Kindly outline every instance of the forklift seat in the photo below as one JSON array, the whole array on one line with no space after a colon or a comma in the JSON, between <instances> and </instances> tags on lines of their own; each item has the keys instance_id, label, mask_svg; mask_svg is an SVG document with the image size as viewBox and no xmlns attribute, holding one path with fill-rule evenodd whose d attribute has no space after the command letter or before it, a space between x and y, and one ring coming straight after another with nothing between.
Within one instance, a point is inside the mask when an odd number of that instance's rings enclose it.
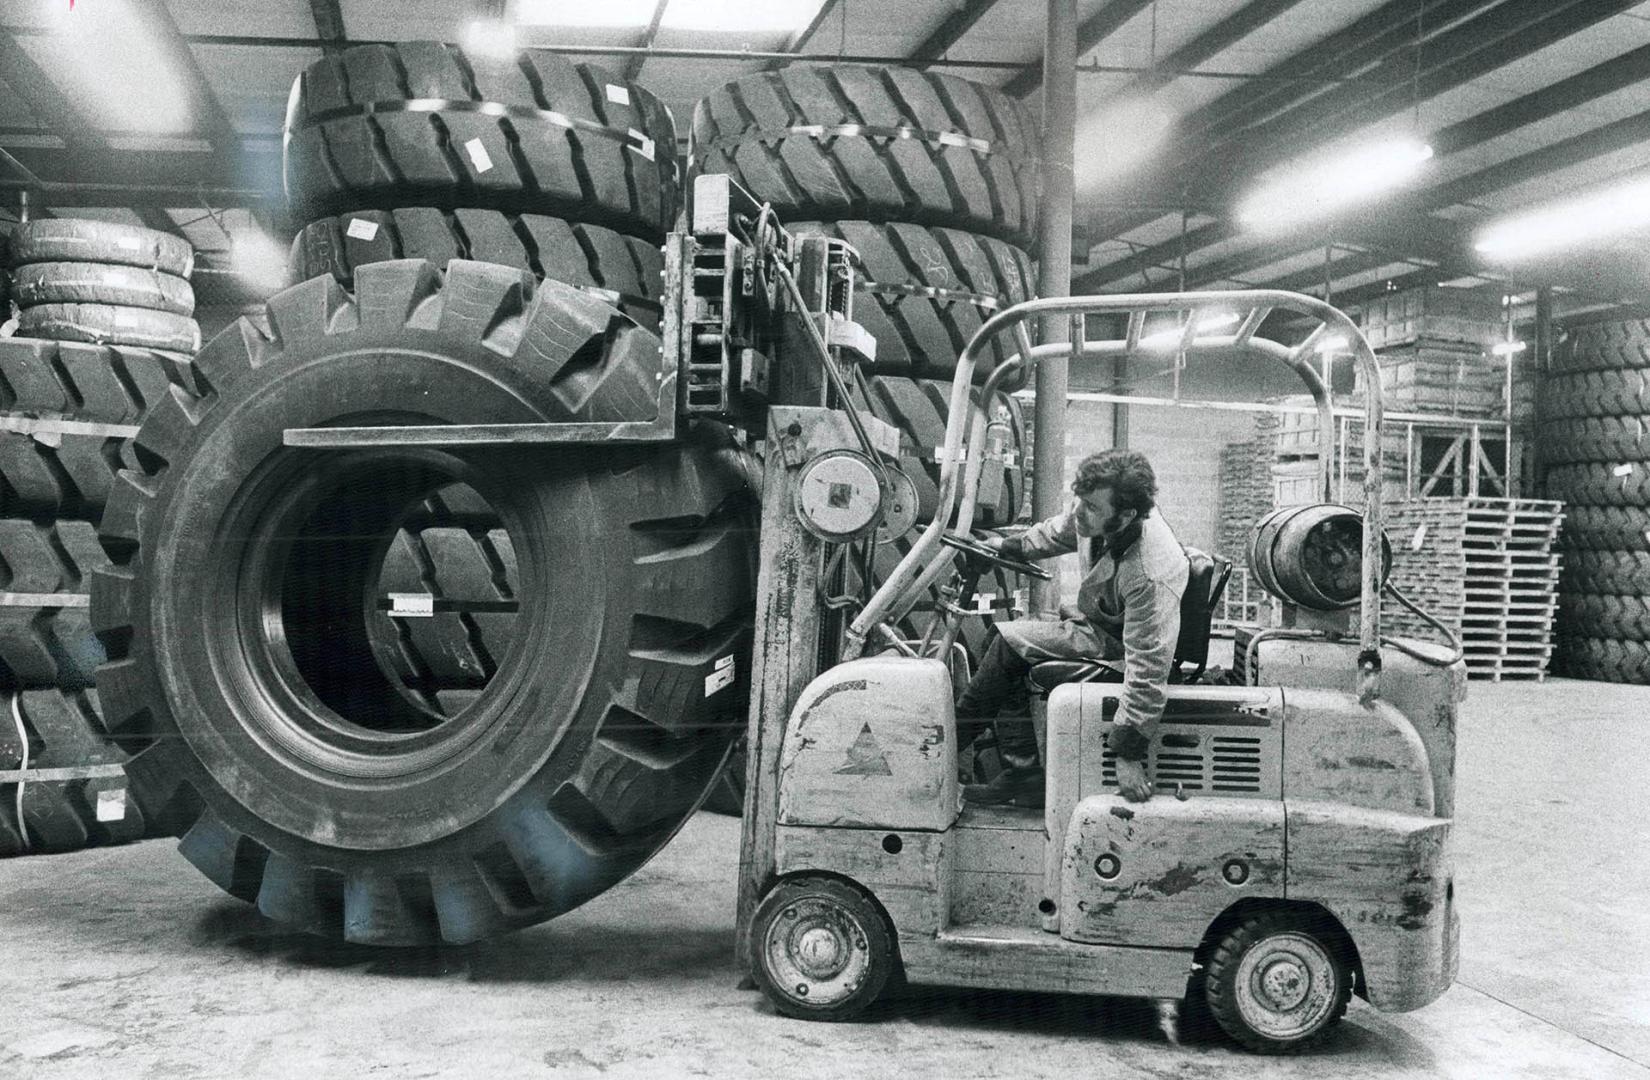
<instances>
[{"instance_id":1,"label":"forklift seat","mask_svg":"<svg viewBox=\"0 0 1650 1080\"><path fill-rule=\"evenodd\" d=\"M1180 628L1169 679L1172 684L1186 682L1198 678L1206 668L1213 613L1226 586L1232 570L1231 562L1219 556L1212 556L1190 547L1184 549L1189 563L1188 582L1180 606ZM1116 662L1097 659L1047 660L1033 665L1029 676L1038 693L1046 695L1056 686L1070 682L1114 682L1122 680L1123 674ZM1188 664L1195 666L1188 674L1183 669Z\"/></svg>"}]
</instances>

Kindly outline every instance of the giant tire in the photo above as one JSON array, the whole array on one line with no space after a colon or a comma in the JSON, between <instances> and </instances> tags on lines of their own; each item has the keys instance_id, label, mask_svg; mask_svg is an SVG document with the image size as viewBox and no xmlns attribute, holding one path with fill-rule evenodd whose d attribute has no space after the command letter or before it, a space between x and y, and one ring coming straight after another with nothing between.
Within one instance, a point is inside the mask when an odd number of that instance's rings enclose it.
<instances>
[{"instance_id":1,"label":"giant tire","mask_svg":"<svg viewBox=\"0 0 1650 1080\"><path fill-rule=\"evenodd\" d=\"M146 268L187 278L193 270L194 252L189 242L181 237L140 226L94 220L66 218L38 218L17 227L11 247L11 264L16 266L45 262L83 262L112 263Z\"/></svg>"},{"instance_id":2,"label":"giant tire","mask_svg":"<svg viewBox=\"0 0 1650 1080\"><path fill-rule=\"evenodd\" d=\"M108 565L91 523L77 521L37 522L28 519L0 518L0 584L11 602L0 607L0 689L55 688L69 690L90 688L104 651L90 629L86 600L92 574Z\"/></svg>"},{"instance_id":3,"label":"giant tire","mask_svg":"<svg viewBox=\"0 0 1650 1080\"><path fill-rule=\"evenodd\" d=\"M1559 542L1569 551L1615 551L1650 550L1650 508L1567 506Z\"/></svg>"},{"instance_id":4,"label":"giant tire","mask_svg":"<svg viewBox=\"0 0 1650 1080\"><path fill-rule=\"evenodd\" d=\"M1641 642L1650 641L1650 598L1642 595L1600 595L1571 592L1559 596L1559 627L1561 632L1587 637Z\"/></svg>"},{"instance_id":5,"label":"giant tire","mask_svg":"<svg viewBox=\"0 0 1650 1080\"><path fill-rule=\"evenodd\" d=\"M26 337L107 345L119 345L176 352L192 353L200 346L200 330L195 320L187 316L145 308L93 303L54 303L24 307L19 313L18 332Z\"/></svg>"},{"instance_id":6,"label":"giant tire","mask_svg":"<svg viewBox=\"0 0 1650 1080\"><path fill-rule=\"evenodd\" d=\"M1040 185L1036 125L1024 105L997 89L956 77L911 68L801 65L739 78L701 99L694 110L691 160L696 173L728 173L759 201L771 203L782 219L900 221L986 233L1027 248L1034 244Z\"/></svg>"},{"instance_id":7,"label":"giant tire","mask_svg":"<svg viewBox=\"0 0 1650 1080\"><path fill-rule=\"evenodd\" d=\"M986 319L999 310L1032 297L1036 286L1035 266L1023 250L986 236L950 229L903 224L877 225L862 221L841 221L833 223L785 223L793 233L831 236L847 242L859 253L861 274L854 309L855 319L877 339L877 358L866 370L874 373L936 379L952 379L959 356ZM981 381L998 363L1020 351L1011 335L998 335L976 360L974 378Z\"/></svg>"},{"instance_id":8,"label":"giant tire","mask_svg":"<svg viewBox=\"0 0 1650 1080\"><path fill-rule=\"evenodd\" d=\"M867 392L859 403L874 416L897 427L903 433L901 469L914 481L918 496L920 521L930 521L937 509L941 468L936 452L943 446L952 389L952 383L881 376L867 379ZM1008 437L1005 448L1013 457L1006 460L997 477L981 477L986 496L976 506L973 525L978 528L1006 525L1015 521L1023 501L1026 466L1024 459L1024 425L1018 400L1007 394L999 393L993 409L1008 422ZM972 401L979 402L978 388L971 390Z\"/></svg>"},{"instance_id":9,"label":"giant tire","mask_svg":"<svg viewBox=\"0 0 1650 1080\"><path fill-rule=\"evenodd\" d=\"M189 281L182 277L147 268L110 263L73 262L43 262L16 267L13 275L14 295L20 307L59 303L112 305L150 309L189 317L194 312L195 300Z\"/></svg>"},{"instance_id":10,"label":"giant tire","mask_svg":"<svg viewBox=\"0 0 1650 1080\"><path fill-rule=\"evenodd\" d=\"M67 780L26 782L22 792L22 819L29 841L26 849L17 816L17 790L14 784L0 783L0 857L29 853L55 853L138 839L145 835L145 818L122 774ZM20 720L30 745L30 769L123 764L127 755L109 740L101 720L95 691L33 690L7 696L0 719L0 769L14 769L23 762L16 724Z\"/></svg>"},{"instance_id":11,"label":"giant tire","mask_svg":"<svg viewBox=\"0 0 1650 1080\"><path fill-rule=\"evenodd\" d=\"M1555 465L1598 462L1616 465L1626 462L1644 462L1650 459L1650 435L1647 431L1644 417L1602 416L1550 421L1541 427L1542 452L1548 462Z\"/></svg>"},{"instance_id":12,"label":"giant tire","mask_svg":"<svg viewBox=\"0 0 1650 1080\"><path fill-rule=\"evenodd\" d=\"M132 427L174 390L191 395L199 390L187 356L144 349L16 338L0 338L0 379L5 395L0 401L0 415L17 422L38 418L69 421L73 425L96 425L60 433L0 430L0 505L7 513L46 517L72 517L97 520L119 469L130 463L128 441L118 429Z\"/></svg>"},{"instance_id":13,"label":"giant tire","mask_svg":"<svg viewBox=\"0 0 1650 1080\"><path fill-rule=\"evenodd\" d=\"M135 442L144 471L125 475L103 518L102 537L115 566L94 582L92 622L111 655L97 682L111 731L147 744L129 768L147 800L183 838L180 850L216 883L277 920L329 937L379 944L471 941L568 911L626 876L670 837L707 788L735 729L720 719L741 706L754 571L744 474L704 428L665 446L487 450L391 449L336 452L283 449L283 430L341 421L521 422L635 419L652 406L659 340L589 294L485 263L398 261L360 267L353 296L324 276L286 290L268 302L269 333L244 320L215 337L195 361L212 394L195 402L174 396L149 416ZM494 508L513 541L522 576L518 634L483 693L450 721L417 708L373 662L363 611L387 543L409 505L454 481L470 485ZM706 682L731 655L740 679L723 687Z\"/></svg>"},{"instance_id":14,"label":"giant tire","mask_svg":"<svg viewBox=\"0 0 1650 1080\"><path fill-rule=\"evenodd\" d=\"M1549 376L1543 386L1541 411L1544 419L1551 420L1614 417L1636 418L1650 413L1650 369L1607 369Z\"/></svg>"},{"instance_id":15,"label":"giant tire","mask_svg":"<svg viewBox=\"0 0 1650 1080\"><path fill-rule=\"evenodd\" d=\"M546 277L600 294L644 326L659 327L663 269L662 249L655 243L596 226L540 215L463 208L444 211L426 206L382 211L361 211L311 222L295 236L289 260L291 281L301 281L318 274L330 274L348 288L352 286L356 266L398 258L422 258L442 266L452 259L470 259L528 270L541 279Z\"/></svg>"},{"instance_id":16,"label":"giant tire","mask_svg":"<svg viewBox=\"0 0 1650 1080\"><path fill-rule=\"evenodd\" d=\"M1650 595L1650 551L1640 550L1623 551L1577 550L1565 553L1560 588L1561 593L1572 592L1599 595L1634 596Z\"/></svg>"},{"instance_id":17,"label":"giant tire","mask_svg":"<svg viewBox=\"0 0 1650 1080\"><path fill-rule=\"evenodd\" d=\"M284 174L287 197L295 217L302 222L356 210L405 206L476 207L557 215L600 224L657 241L673 226L680 201L674 124L667 109L647 90L602 68L531 48L499 60L437 42L361 45L313 62L297 79L289 101L285 130ZM439 101L437 109L406 108L415 99Z\"/></svg>"},{"instance_id":18,"label":"giant tire","mask_svg":"<svg viewBox=\"0 0 1650 1080\"><path fill-rule=\"evenodd\" d=\"M1637 508L1650 508L1650 459L1616 463L1590 462L1554 466L1547 471L1546 488L1548 496L1574 505Z\"/></svg>"},{"instance_id":19,"label":"giant tire","mask_svg":"<svg viewBox=\"0 0 1650 1080\"><path fill-rule=\"evenodd\" d=\"M1569 373L1650 369L1650 320L1630 320L1599 323L1575 328L1552 354L1553 371L1560 373Z\"/></svg>"},{"instance_id":20,"label":"giant tire","mask_svg":"<svg viewBox=\"0 0 1650 1080\"><path fill-rule=\"evenodd\" d=\"M1570 677L1590 680L1643 685L1650 685L1650 644L1642 641L1626 641L1561 634L1556 637L1554 664L1555 672Z\"/></svg>"}]
</instances>

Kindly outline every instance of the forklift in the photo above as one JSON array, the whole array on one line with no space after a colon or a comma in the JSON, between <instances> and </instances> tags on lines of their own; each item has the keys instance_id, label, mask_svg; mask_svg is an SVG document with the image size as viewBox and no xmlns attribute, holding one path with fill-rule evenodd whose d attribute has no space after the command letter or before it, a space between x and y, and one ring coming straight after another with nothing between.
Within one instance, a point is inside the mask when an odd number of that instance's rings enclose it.
<instances>
[{"instance_id":1,"label":"forklift","mask_svg":"<svg viewBox=\"0 0 1650 1080\"><path fill-rule=\"evenodd\" d=\"M679 277L682 318L665 350L701 351L695 369L763 445L760 561L741 850L737 948L740 968L783 1015L827 1022L854 1019L893 984L1152 998L1170 1025L1181 1007L1206 1016L1254 1052L1294 1052L1324 1035L1356 993L1383 1011L1410 1011L1434 1001L1455 979L1459 935L1450 851L1456 714L1467 683L1458 650L1382 635L1380 602L1390 558L1382 524L1380 376L1369 345L1346 314L1310 296L1271 290L1029 300L991 316L958 359L943 448L938 506L896 569L852 599L842 591L843 552L918 531L897 468L897 434L852 407L856 360L875 353L851 319L852 253L791 236L723 176L697 179L690 227L667 245L667 277ZM1120 675L1102 661L1033 668L1048 768L1044 810L970 806L961 799L954 697L959 682L957 636L974 580L987 566L1047 579L1044 569L998 556L969 530L982 476L999 464L983 406L1048 356L1147 356L1168 324L1178 363L1258 359L1292 367L1314 395L1323 439L1334 439L1333 397L1311 361L1326 335L1343 336L1365 377L1362 510L1327 503L1277 512L1261 523L1249 556L1258 579L1283 602L1284 626L1237 631L1239 685L1174 684L1147 763L1156 796L1136 805L1118 795L1107 736L1121 696ZM1206 653L1213 591L1207 572L1188 591L1192 622L1176 654ZM1019 357L993 370L971 400L975 361L998 334L1014 334ZM1269 313L1286 311L1317 322L1293 347L1256 335ZM790 327L728 316L767 291L770 314L792 298ZM1072 343L1034 347L1029 330L1048 316L1070 319ZM941 596L921 637L900 633L921 602ZM822 378L801 378L797 348L817 361ZM1321 480L1327 501L1332 448L1325 447ZM1089 338L1090 324L1112 327L1115 336Z\"/></svg>"}]
</instances>

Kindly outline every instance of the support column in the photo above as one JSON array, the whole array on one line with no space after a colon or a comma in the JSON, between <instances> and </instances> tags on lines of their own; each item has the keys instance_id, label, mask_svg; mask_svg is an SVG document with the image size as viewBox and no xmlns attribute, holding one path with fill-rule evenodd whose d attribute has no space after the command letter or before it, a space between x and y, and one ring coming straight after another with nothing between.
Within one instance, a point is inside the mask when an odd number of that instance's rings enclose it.
<instances>
[{"instance_id":1,"label":"support column","mask_svg":"<svg viewBox=\"0 0 1650 1080\"><path fill-rule=\"evenodd\" d=\"M1043 71L1043 193L1038 251L1040 266L1039 295L1045 298L1070 296L1074 189L1073 157L1075 130L1077 0L1048 0ZM1069 362L1063 358L1045 360L1038 364L1035 383L1033 509L1039 521L1061 510L1065 495L1064 469ZM1032 581L1032 610L1055 610L1059 604L1058 592L1053 583ZM1044 320L1041 339L1046 343L1068 343L1071 339L1068 320L1062 316Z\"/></svg>"}]
</instances>

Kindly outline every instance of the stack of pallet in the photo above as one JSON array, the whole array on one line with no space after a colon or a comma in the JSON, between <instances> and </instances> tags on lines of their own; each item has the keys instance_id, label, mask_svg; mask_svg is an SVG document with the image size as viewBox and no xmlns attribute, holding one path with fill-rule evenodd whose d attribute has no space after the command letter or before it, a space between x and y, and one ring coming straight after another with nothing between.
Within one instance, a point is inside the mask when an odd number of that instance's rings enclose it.
<instances>
[{"instance_id":1,"label":"stack of pallet","mask_svg":"<svg viewBox=\"0 0 1650 1080\"><path fill-rule=\"evenodd\" d=\"M1388 505L1386 528L1395 548L1392 582L1413 601L1440 620L1461 638L1469 675L1480 678L1544 678L1551 653L1560 558L1554 546L1563 520L1562 504L1546 500L1473 498L1457 499L1428 498L1403 501ZM1389 598L1382 608L1387 627L1394 633L1436 639L1437 631Z\"/></svg>"},{"instance_id":2,"label":"stack of pallet","mask_svg":"<svg viewBox=\"0 0 1650 1080\"><path fill-rule=\"evenodd\" d=\"M1279 414L1259 413L1256 417L1256 433L1250 439L1226 444L1221 453L1219 467L1219 491L1217 552L1239 565L1244 565L1250 538L1257 523L1274 505L1272 468L1276 431L1280 423Z\"/></svg>"},{"instance_id":3,"label":"stack of pallet","mask_svg":"<svg viewBox=\"0 0 1650 1080\"><path fill-rule=\"evenodd\" d=\"M1496 417L1506 415L1507 358L1492 351L1505 337L1505 315L1499 291L1429 286L1395 293L1365 305L1359 314L1364 335L1377 355L1388 410L1468 417ZM1534 380L1526 369L1534 356L1528 349L1514 356L1513 419L1527 419L1534 413ZM1360 371L1357 389L1365 388Z\"/></svg>"}]
</instances>

